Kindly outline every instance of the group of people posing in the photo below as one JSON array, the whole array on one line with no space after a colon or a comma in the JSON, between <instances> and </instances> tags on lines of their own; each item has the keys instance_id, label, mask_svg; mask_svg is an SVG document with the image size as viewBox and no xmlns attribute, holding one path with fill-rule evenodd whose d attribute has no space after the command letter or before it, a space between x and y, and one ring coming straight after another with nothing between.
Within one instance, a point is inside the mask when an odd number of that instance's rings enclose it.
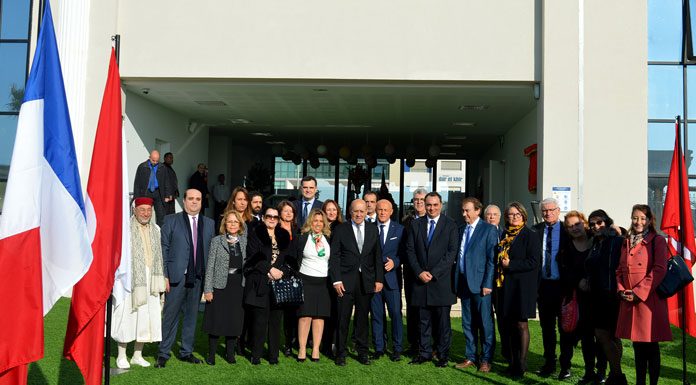
<instances>
[{"instance_id":1,"label":"group of people posing","mask_svg":"<svg viewBox=\"0 0 696 385\"><path fill-rule=\"evenodd\" d=\"M496 343L494 323L497 319L500 350L507 363L506 375L517 377L525 375L530 338L528 319L540 316L545 363L536 373L544 377L556 374L556 345L560 335L559 380L569 378L574 347L581 341L585 370L582 383L627 384L621 368L622 338L633 340L637 384L657 383L660 370L659 342L671 340L666 301L654 292L664 275L669 252L664 238L656 234L654 214L646 204L633 206L629 231L617 227L604 210L595 210L587 216L577 211L567 212L561 222L559 204L551 197L540 202L543 222L530 227L526 208L519 202L508 203L503 214L497 206L483 207L479 200L470 196L461 202L462 226L442 212L441 195L418 188L413 195L413 210L398 223L394 218L394 203L370 191L351 202L345 221L337 201L318 201L316 178L308 176L301 180L302 199L264 208L262 197L237 186L232 192L217 229L213 220L200 214L203 194L195 188L185 191L182 212L165 216L161 230L151 222L153 198L137 197L131 223L133 274L130 298L114 307L113 337L119 342L118 367L128 367L126 343L136 341L131 364L150 366L142 357L142 343L160 341L156 367L165 367L175 340L181 313L183 320L179 360L195 363L202 362L192 354L201 294L206 301L202 329L209 335L209 348L204 362L215 366L219 339L225 337L225 360L234 364L237 352L249 350L252 365L260 364L266 344L269 364L278 364L281 351L290 356L296 347L296 360L303 363L308 357L307 344L311 344L310 361L319 361L322 353L333 358L337 366L345 366L349 342L353 342L358 363L367 365L387 354L388 338L391 342L390 360L397 361L410 354L412 366L432 362L438 367L448 367L452 338L450 310L459 297L462 313L462 328L465 339L465 360L455 367L485 373L490 372ZM298 306L283 306L276 301L272 282L295 276L302 280L304 301ZM580 319L574 330L559 330L562 303L576 298ZM407 301L406 332L402 322L402 288ZM371 325L374 351L370 354L368 337ZM160 318L160 293L165 294ZM353 335L348 333L353 319ZM286 343L281 348L281 332Z\"/></svg>"}]
</instances>

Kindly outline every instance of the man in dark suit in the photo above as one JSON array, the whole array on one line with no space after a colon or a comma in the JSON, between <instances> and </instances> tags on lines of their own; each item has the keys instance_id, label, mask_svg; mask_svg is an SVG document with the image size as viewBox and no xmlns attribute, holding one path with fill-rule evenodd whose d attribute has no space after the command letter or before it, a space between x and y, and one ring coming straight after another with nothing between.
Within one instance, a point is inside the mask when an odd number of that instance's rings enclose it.
<instances>
[{"instance_id":1,"label":"man in dark suit","mask_svg":"<svg viewBox=\"0 0 696 385\"><path fill-rule=\"evenodd\" d=\"M215 233L213 220L201 215L202 193L195 189L188 189L184 195L184 212L168 215L161 230L161 238L166 290L162 324L162 338L155 367L162 368L170 357L171 349L175 341L179 319L179 314L183 312L183 320L180 355L180 360L192 363L201 363L199 359L193 356L193 349L198 311L202 293L202 285L210 243Z\"/></svg>"},{"instance_id":2,"label":"man in dark suit","mask_svg":"<svg viewBox=\"0 0 696 385\"><path fill-rule=\"evenodd\" d=\"M351 314L355 305L355 326L356 348L358 355L358 360L361 364L369 365L368 351L369 313L370 303L373 293L379 293L383 287L384 274L382 262L382 257L377 227L365 224L366 204L362 199L355 199L350 206L351 220L338 225L332 234L331 247L331 255L329 261L329 274L338 297L337 301L338 313L338 337L336 351L336 366L346 366L346 345Z\"/></svg>"},{"instance_id":3,"label":"man in dark suit","mask_svg":"<svg viewBox=\"0 0 696 385\"><path fill-rule=\"evenodd\" d=\"M451 334L450 313L451 307L456 301L456 297L452 287L452 278L454 263L458 246L458 229L454 220L441 214L442 204L441 196L436 192L429 192L425 198L426 216L417 219L412 222L407 244L407 254L410 266L417 279L414 283L412 294L412 304L419 308L420 322L420 353L409 364L421 364L432 359L431 335L434 334L438 358L436 367L446 367L448 362L451 343Z\"/></svg>"},{"instance_id":4,"label":"man in dark suit","mask_svg":"<svg viewBox=\"0 0 696 385\"><path fill-rule=\"evenodd\" d=\"M495 227L500 237L504 231L504 227L500 225L501 217L501 210L497 205L491 204L484 209L484 217L485 221Z\"/></svg>"},{"instance_id":5,"label":"man in dark suit","mask_svg":"<svg viewBox=\"0 0 696 385\"><path fill-rule=\"evenodd\" d=\"M538 288L538 305L540 325L542 330L542 337L545 363L537 373L542 376L549 376L556 370L556 357L555 353L557 341L556 332L556 324L558 324L562 339L567 337L560 329L560 318L562 298L561 281L558 258L559 250L563 249L569 241L568 235L563 225L559 220L560 210L558 203L555 198L546 198L539 204L544 221L534 226L538 236L538 241L541 245L539 284ZM570 377L570 357L560 356L561 370L557 378L562 380Z\"/></svg>"},{"instance_id":6,"label":"man in dark suit","mask_svg":"<svg viewBox=\"0 0 696 385\"><path fill-rule=\"evenodd\" d=\"M420 320L418 307L414 306L411 301L412 295L412 291L416 278L407 260L403 260L403 277L406 305L406 320L407 324L406 336L409 344L408 355L413 356L417 356L419 351L420 341L420 333L419 326ZM410 230L412 221L426 215L425 206L425 196L428 192L423 188L418 188L413 192L412 201L412 212L407 213L402 219L405 232L404 236L407 240L410 235Z\"/></svg>"},{"instance_id":7,"label":"man in dark suit","mask_svg":"<svg viewBox=\"0 0 696 385\"><path fill-rule=\"evenodd\" d=\"M403 226L390 220L393 210L391 202L383 198L376 203L377 223L378 233L380 240L382 255L382 262L384 266L384 289L373 296L371 304L373 338L375 346L375 358L381 357L384 353L386 348L385 337L385 303L391 322L391 331L393 347L393 352L390 358L394 361L401 361L403 327L401 297L401 287L397 277L397 272L401 264L401 259L405 257L405 244L403 234Z\"/></svg>"},{"instance_id":8,"label":"man in dark suit","mask_svg":"<svg viewBox=\"0 0 696 385\"><path fill-rule=\"evenodd\" d=\"M498 239L496 228L480 219L482 205L480 201L472 196L462 200L462 214L466 224L460 227L460 244L456 266L455 277L455 285L457 296L461 299L462 327L465 338L465 360L455 366L459 368L466 368L475 366L477 361L479 365L479 371L486 373L490 371L493 355L493 343L495 336L492 314L492 304L491 297L495 264L494 260L496 247ZM477 360L478 325L483 331L482 347L479 359Z\"/></svg>"},{"instance_id":9,"label":"man in dark suit","mask_svg":"<svg viewBox=\"0 0 696 385\"><path fill-rule=\"evenodd\" d=\"M178 183L178 179L176 173L173 169L174 156L170 151L164 154L164 161L163 168L166 172L164 195L164 199L165 215L167 215L175 213L175 206L176 200L179 196Z\"/></svg>"},{"instance_id":10,"label":"man in dark suit","mask_svg":"<svg viewBox=\"0 0 696 385\"><path fill-rule=\"evenodd\" d=\"M366 217L365 219L367 223L371 223L376 224L377 222L377 214L376 210L378 197L376 193L370 190L366 190L363 195L363 199L366 204Z\"/></svg>"},{"instance_id":11,"label":"man in dark suit","mask_svg":"<svg viewBox=\"0 0 696 385\"><path fill-rule=\"evenodd\" d=\"M209 207L209 195L210 197L208 186L208 170L206 165L200 162L197 166L197 171L193 173L189 179L189 189L196 189L201 192L203 201L202 202L202 206L200 211L202 215L205 215L205 209Z\"/></svg>"},{"instance_id":12,"label":"man in dark suit","mask_svg":"<svg viewBox=\"0 0 696 385\"><path fill-rule=\"evenodd\" d=\"M161 227L163 225L166 214L165 206L165 200L166 196L165 187L167 184L167 173L163 165L159 163L160 157L158 150L151 151L149 159L139 165L136 171L134 182L133 193L135 197L148 197L153 198L154 203L153 207L155 211L157 225Z\"/></svg>"},{"instance_id":13,"label":"man in dark suit","mask_svg":"<svg viewBox=\"0 0 696 385\"><path fill-rule=\"evenodd\" d=\"M294 201L293 203L295 207L296 216L295 217L298 228L300 228L304 225L307 216L312 209L321 209L323 202L317 199L316 200L317 188L317 181L315 177L309 175L301 178L301 189L302 199Z\"/></svg>"}]
</instances>

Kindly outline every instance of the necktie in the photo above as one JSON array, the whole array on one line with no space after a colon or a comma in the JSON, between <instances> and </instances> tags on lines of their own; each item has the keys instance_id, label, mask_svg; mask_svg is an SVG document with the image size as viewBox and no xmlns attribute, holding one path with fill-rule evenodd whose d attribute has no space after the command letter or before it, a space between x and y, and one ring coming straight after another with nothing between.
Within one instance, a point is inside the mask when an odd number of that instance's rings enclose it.
<instances>
[{"instance_id":1,"label":"necktie","mask_svg":"<svg viewBox=\"0 0 696 385\"><path fill-rule=\"evenodd\" d=\"M551 278L551 272L552 244L553 246L552 240L552 236L553 226L547 226L547 233L545 249L544 271L547 278Z\"/></svg>"},{"instance_id":2,"label":"necktie","mask_svg":"<svg viewBox=\"0 0 696 385\"><path fill-rule=\"evenodd\" d=\"M360 225L356 225L357 229L357 241L359 252L362 253L363 245L364 245L364 241L362 232L361 227Z\"/></svg>"},{"instance_id":3,"label":"necktie","mask_svg":"<svg viewBox=\"0 0 696 385\"><path fill-rule=\"evenodd\" d=\"M379 235L382 248L384 248L385 243L384 234L384 224L380 224L379 227Z\"/></svg>"},{"instance_id":4,"label":"necktie","mask_svg":"<svg viewBox=\"0 0 696 385\"><path fill-rule=\"evenodd\" d=\"M194 267L196 263L197 253L197 237L198 233L197 228L197 218L195 215L193 218L192 231L193 251Z\"/></svg>"},{"instance_id":5,"label":"necktie","mask_svg":"<svg viewBox=\"0 0 696 385\"><path fill-rule=\"evenodd\" d=\"M158 182L156 176L158 165L152 166L154 165L150 164L149 165L151 171L148 183L148 189L150 192L154 192L158 187Z\"/></svg>"},{"instance_id":6,"label":"necktie","mask_svg":"<svg viewBox=\"0 0 696 385\"><path fill-rule=\"evenodd\" d=\"M471 225L467 225L465 229L464 235L464 239L460 253L460 271L463 275L465 272L465 254L468 248L471 230Z\"/></svg>"},{"instance_id":7,"label":"necktie","mask_svg":"<svg viewBox=\"0 0 696 385\"><path fill-rule=\"evenodd\" d=\"M303 210L302 219L303 225L309 213L308 206L309 208L309 202L304 202L304 206Z\"/></svg>"},{"instance_id":8,"label":"necktie","mask_svg":"<svg viewBox=\"0 0 696 385\"><path fill-rule=\"evenodd\" d=\"M427 242L428 246L430 245L435 228L436 223L432 218L430 221L430 226L427 237Z\"/></svg>"}]
</instances>

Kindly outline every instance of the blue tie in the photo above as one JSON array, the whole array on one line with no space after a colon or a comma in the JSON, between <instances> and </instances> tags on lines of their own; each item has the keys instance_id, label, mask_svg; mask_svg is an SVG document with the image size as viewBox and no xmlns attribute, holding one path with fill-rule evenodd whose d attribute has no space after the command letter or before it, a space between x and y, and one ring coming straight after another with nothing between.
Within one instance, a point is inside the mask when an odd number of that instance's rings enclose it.
<instances>
[{"instance_id":1,"label":"blue tie","mask_svg":"<svg viewBox=\"0 0 696 385\"><path fill-rule=\"evenodd\" d=\"M469 245L469 242L471 230L471 225L467 225L465 231L464 236L464 240L461 251L460 252L460 259L459 263L460 269L459 269L461 274L465 274L466 269L465 262L465 255Z\"/></svg>"},{"instance_id":2,"label":"blue tie","mask_svg":"<svg viewBox=\"0 0 696 385\"><path fill-rule=\"evenodd\" d=\"M309 202L304 202L304 206L302 215L302 219L303 225L306 221L307 217L309 213L308 212Z\"/></svg>"},{"instance_id":3,"label":"blue tie","mask_svg":"<svg viewBox=\"0 0 696 385\"><path fill-rule=\"evenodd\" d=\"M380 224L379 227L379 232L380 242L383 250L385 244L384 237L384 224Z\"/></svg>"},{"instance_id":4,"label":"blue tie","mask_svg":"<svg viewBox=\"0 0 696 385\"><path fill-rule=\"evenodd\" d=\"M430 245L434 232L436 223L432 218L430 221L430 228L428 232L427 241L428 246Z\"/></svg>"}]
</instances>

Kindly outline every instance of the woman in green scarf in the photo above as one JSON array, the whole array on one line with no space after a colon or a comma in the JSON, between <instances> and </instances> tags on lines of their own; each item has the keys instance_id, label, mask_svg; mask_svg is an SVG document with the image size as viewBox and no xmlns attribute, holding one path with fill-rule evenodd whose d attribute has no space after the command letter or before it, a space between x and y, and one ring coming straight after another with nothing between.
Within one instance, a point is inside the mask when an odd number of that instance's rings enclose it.
<instances>
[{"instance_id":1,"label":"woman in green scarf","mask_svg":"<svg viewBox=\"0 0 696 385\"><path fill-rule=\"evenodd\" d=\"M506 228L498 247L498 252L496 270L496 309L501 340L502 353L509 363L507 374L516 377L523 376L527 368L526 364L530 338L527 319L536 317L536 307L538 276L540 248L541 244L536 233L526 226L528 217L527 212L523 205L518 202L512 202L507 205L505 212Z\"/></svg>"}]
</instances>

